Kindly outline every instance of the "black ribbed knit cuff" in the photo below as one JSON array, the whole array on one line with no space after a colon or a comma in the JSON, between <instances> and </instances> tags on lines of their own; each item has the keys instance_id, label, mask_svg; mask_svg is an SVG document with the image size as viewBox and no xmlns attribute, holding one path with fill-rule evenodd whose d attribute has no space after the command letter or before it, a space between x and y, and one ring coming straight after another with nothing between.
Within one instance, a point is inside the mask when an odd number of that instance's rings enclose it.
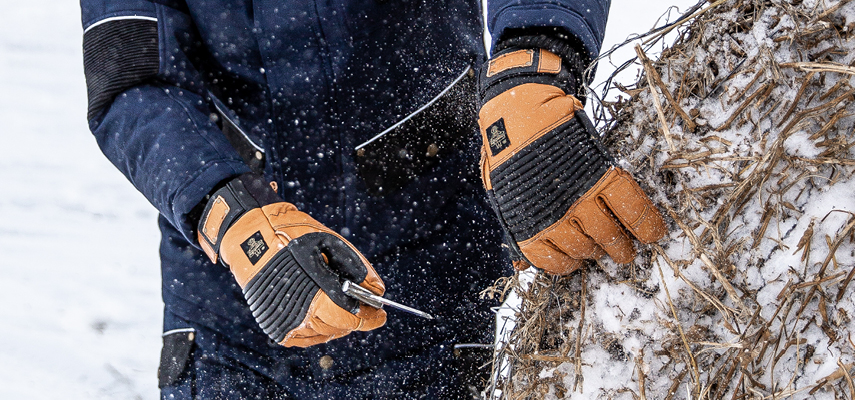
<instances>
[{"instance_id":1,"label":"black ribbed knit cuff","mask_svg":"<svg viewBox=\"0 0 855 400\"><path fill-rule=\"evenodd\" d=\"M583 85L584 74L585 70L590 63L590 58L585 50L580 50L582 47L569 37L556 31L551 31L547 33L540 33L536 30L530 31L519 31L517 35L507 36L495 45L494 54L507 49L528 49L537 48L547 50L561 57L563 64L568 69L571 82L565 84L573 89L571 93L584 103L586 98L584 93L580 89Z\"/></svg>"}]
</instances>

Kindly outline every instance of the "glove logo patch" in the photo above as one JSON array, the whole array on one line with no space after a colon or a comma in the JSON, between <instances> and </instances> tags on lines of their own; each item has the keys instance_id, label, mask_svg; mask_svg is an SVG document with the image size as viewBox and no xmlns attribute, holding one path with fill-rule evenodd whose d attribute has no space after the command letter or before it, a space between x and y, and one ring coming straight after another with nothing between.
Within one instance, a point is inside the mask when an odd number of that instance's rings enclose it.
<instances>
[{"instance_id":1,"label":"glove logo patch","mask_svg":"<svg viewBox=\"0 0 855 400\"><path fill-rule=\"evenodd\" d=\"M503 119L500 119L486 129L487 137L492 156L496 156L503 150L510 146L510 140L509 140Z\"/></svg>"},{"instance_id":2,"label":"glove logo patch","mask_svg":"<svg viewBox=\"0 0 855 400\"><path fill-rule=\"evenodd\" d=\"M241 247L252 264L254 265L258 262L268 249L268 248L260 231L258 231L240 245Z\"/></svg>"}]
</instances>

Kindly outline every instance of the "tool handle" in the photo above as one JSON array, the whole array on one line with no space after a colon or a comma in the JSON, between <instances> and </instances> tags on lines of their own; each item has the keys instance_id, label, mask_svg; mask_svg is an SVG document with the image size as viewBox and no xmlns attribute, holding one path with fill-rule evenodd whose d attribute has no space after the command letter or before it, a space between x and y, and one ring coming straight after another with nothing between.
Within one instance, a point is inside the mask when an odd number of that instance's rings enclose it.
<instances>
[{"instance_id":1,"label":"tool handle","mask_svg":"<svg viewBox=\"0 0 855 400\"><path fill-rule=\"evenodd\" d=\"M342 287L342 291L347 295L352 297L370 306L377 308L382 308L383 304L379 301L374 298L374 294L368 290L362 287L352 283L351 281L345 280Z\"/></svg>"},{"instance_id":2,"label":"tool handle","mask_svg":"<svg viewBox=\"0 0 855 400\"><path fill-rule=\"evenodd\" d=\"M401 310L426 319L435 319L432 315L405 305L384 298L375 294L364 288L346 280L342 286L342 290L345 294L373 307L377 308L381 308L385 305Z\"/></svg>"}]
</instances>

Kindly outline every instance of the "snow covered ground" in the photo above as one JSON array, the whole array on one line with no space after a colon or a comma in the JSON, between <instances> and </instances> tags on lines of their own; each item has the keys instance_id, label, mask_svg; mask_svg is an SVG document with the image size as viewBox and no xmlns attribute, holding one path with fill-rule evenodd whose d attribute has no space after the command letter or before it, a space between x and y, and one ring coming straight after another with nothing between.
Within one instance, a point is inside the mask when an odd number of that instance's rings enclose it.
<instances>
[{"instance_id":1,"label":"snow covered ground","mask_svg":"<svg viewBox=\"0 0 855 400\"><path fill-rule=\"evenodd\" d=\"M159 239L155 211L101 154L86 124L86 92L82 69L80 13L77 1L46 1L6 2L0 21L0 188L0 345L0 399L157 399L156 370L159 358L161 323L160 277L157 251Z\"/></svg>"},{"instance_id":2,"label":"snow covered ground","mask_svg":"<svg viewBox=\"0 0 855 400\"><path fill-rule=\"evenodd\" d=\"M85 123L86 91L82 68L80 15L77 1L35 0L23 2L6 2L0 20L0 399L157 399L156 372L160 350L161 310L156 212L101 154ZM629 33L647 31L668 6L675 4L685 9L695 0L613 1L605 48L623 40ZM608 74L611 66L602 64L598 76ZM631 50L615 56L616 61L631 56Z\"/></svg>"}]
</instances>

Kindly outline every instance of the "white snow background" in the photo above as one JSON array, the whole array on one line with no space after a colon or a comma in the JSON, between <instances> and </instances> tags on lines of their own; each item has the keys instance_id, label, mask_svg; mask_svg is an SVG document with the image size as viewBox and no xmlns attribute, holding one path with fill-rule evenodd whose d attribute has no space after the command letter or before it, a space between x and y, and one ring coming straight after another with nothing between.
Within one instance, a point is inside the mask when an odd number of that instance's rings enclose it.
<instances>
[{"instance_id":1,"label":"white snow background","mask_svg":"<svg viewBox=\"0 0 855 400\"><path fill-rule=\"evenodd\" d=\"M86 124L86 90L82 66L80 11L77 1L33 0L4 2L0 22L0 399L158 399L156 372L159 359L162 305L161 300L156 211L101 154ZM684 10L696 0L613 0L604 49L624 40L629 34L647 31L670 5L678 5ZM616 63L633 55L631 46L613 56ZM598 70L598 82L614 68L604 61Z\"/></svg>"}]
</instances>

